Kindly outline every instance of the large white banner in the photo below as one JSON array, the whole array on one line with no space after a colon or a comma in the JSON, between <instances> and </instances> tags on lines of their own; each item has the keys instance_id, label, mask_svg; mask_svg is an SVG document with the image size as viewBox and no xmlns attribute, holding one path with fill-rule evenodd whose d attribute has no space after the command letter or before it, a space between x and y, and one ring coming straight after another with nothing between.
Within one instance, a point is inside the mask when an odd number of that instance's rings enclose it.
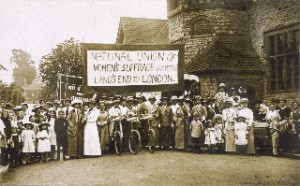
<instances>
[{"instance_id":1,"label":"large white banner","mask_svg":"<svg viewBox=\"0 0 300 186\"><path fill-rule=\"evenodd\" d=\"M87 86L120 86L143 85L169 85L178 83L178 58L179 50L147 50L143 51L109 50L87 50Z\"/></svg>"}]
</instances>

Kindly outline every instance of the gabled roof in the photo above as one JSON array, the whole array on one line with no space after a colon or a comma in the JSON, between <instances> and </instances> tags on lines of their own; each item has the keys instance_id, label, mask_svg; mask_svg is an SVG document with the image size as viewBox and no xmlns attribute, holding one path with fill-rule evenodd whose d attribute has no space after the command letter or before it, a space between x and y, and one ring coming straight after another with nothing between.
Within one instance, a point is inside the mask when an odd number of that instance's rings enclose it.
<instances>
[{"instance_id":1,"label":"gabled roof","mask_svg":"<svg viewBox=\"0 0 300 186\"><path fill-rule=\"evenodd\" d=\"M168 20L157 19L137 18L125 17L121 17L120 20L118 33L116 41L119 45L118 41L121 40L120 38L124 37L124 43L121 44L164 44L168 43Z\"/></svg>"},{"instance_id":2,"label":"gabled roof","mask_svg":"<svg viewBox=\"0 0 300 186\"><path fill-rule=\"evenodd\" d=\"M185 67L186 72L191 73L195 73L208 71L215 70L237 70L241 71L246 70L263 71L263 67L256 52L251 43L250 37L248 36L221 35L215 37L213 41L204 49L200 49L197 53Z\"/></svg>"}]
</instances>

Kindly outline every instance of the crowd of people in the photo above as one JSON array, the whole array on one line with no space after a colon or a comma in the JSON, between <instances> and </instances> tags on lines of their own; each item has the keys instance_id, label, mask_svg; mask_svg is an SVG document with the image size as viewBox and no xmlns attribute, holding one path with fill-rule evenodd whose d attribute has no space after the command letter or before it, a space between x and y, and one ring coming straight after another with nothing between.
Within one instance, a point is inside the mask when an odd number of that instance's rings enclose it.
<instances>
[{"instance_id":1,"label":"crowd of people","mask_svg":"<svg viewBox=\"0 0 300 186\"><path fill-rule=\"evenodd\" d=\"M32 110L28 110L28 104L24 103L15 107L2 100L0 107L1 118L0 123L0 131L1 161L2 165L10 164L11 168L23 164L29 164L35 162L47 162L51 160L61 160L61 149L64 160L77 158L98 157L105 153L114 153L113 145L115 124L120 122L124 152L128 146L128 140L131 127L130 122L132 118L136 118L142 139L142 146L147 148L147 130L150 124L155 133L156 138L155 149L171 149L200 153L206 146L208 153L234 153L255 155L257 149L264 150L267 145L263 139L256 139L254 133L255 123L263 123L267 129L273 155L277 156L279 150L300 152L299 140L300 128L299 124L300 118L299 103L295 100L289 108L285 99L274 99L269 103L262 101L255 101L254 109L249 108L249 101L247 94L239 93L232 87L229 92L225 92L225 84L221 83L215 97L203 98L199 95L192 98L180 96L163 97L159 99L152 95L147 99L143 96L120 96L108 97L104 96L99 100L92 100L86 101L66 99L62 102L58 100L51 102L42 99Z\"/></svg>"}]
</instances>

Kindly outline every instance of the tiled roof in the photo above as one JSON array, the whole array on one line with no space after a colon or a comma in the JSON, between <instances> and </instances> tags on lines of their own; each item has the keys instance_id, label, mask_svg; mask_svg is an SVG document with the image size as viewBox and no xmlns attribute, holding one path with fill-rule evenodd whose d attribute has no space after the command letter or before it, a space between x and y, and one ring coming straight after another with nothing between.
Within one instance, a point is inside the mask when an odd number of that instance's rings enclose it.
<instances>
[{"instance_id":1,"label":"tiled roof","mask_svg":"<svg viewBox=\"0 0 300 186\"><path fill-rule=\"evenodd\" d=\"M203 71L218 70L254 70L263 71L262 65L256 52L252 45L249 37L247 36L220 35L215 37L213 41L204 49L199 50L196 55L192 58L190 62L185 65L185 71L191 73L195 73Z\"/></svg>"},{"instance_id":2,"label":"tiled roof","mask_svg":"<svg viewBox=\"0 0 300 186\"><path fill-rule=\"evenodd\" d=\"M117 38L117 41L119 40L118 38L123 36L120 35L123 34L125 41L123 44L164 44L168 43L168 20L155 19L137 18L125 17L121 17L120 19L119 30Z\"/></svg>"}]
</instances>

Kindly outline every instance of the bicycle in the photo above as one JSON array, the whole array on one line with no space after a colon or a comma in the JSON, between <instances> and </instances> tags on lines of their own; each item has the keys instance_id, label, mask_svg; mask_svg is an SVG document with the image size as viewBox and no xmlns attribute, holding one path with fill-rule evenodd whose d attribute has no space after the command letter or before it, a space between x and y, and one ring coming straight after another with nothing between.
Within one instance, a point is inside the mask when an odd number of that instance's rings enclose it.
<instances>
[{"instance_id":1,"label":"bicycle","mask_svg":"<svg viewBox=\"0 0 300 186\"><path fill-rule=\"evenodd\" d=\"M113 134L114 140L114 145L116 152L117 155L121 155L122 153L122 138L121 131L122 125L119 118L118 117L116 118L111 122L114 122L114 130ZM117 126L116 124L118 123L119 125Z\"/></svg>"},{"instance_id":2,"label":"bicycle","mask_svg":"<svg viewBox=\"0 0 300 186\"><path fill-rule=\"evenodd\" d=\"M137 117L133 117L129 119L126 120L129 122L130 122L131 130L130 128L129 145L129 149L131 153L137 155L139 151L141 146L141 137L139 131L137 129L138 123L138 121Z\"/></svg>"},{"instance_id":3,"label":"bicycle","mask_svg":"<svg viewBox=\"0 0 300 186\"><path fill-rule=\"evenodd\" d=\"M154 129L152 128L151 119L153 119L153 115L144 115L143 119L146 120L147 120L148 127L147 134L148 146L148 150L152 153L154 153L155 150L156 136Z\"/></svg>"}]
</instances>

